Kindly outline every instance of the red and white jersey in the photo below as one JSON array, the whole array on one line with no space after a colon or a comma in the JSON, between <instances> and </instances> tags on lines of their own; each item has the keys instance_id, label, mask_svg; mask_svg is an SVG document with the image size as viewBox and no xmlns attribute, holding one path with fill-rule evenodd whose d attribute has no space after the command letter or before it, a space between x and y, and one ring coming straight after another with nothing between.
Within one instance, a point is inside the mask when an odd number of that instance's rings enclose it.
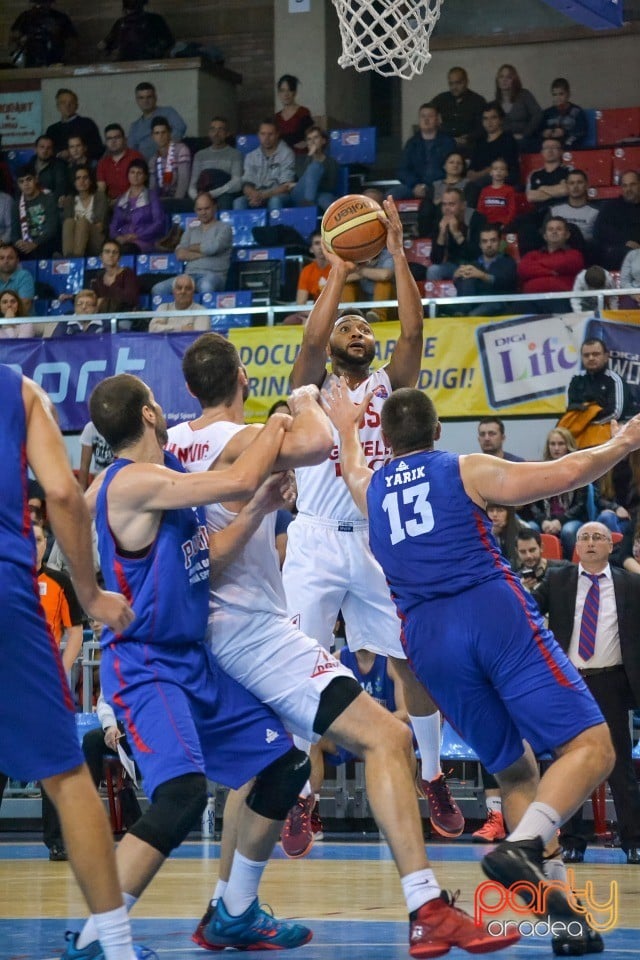
<instances>
[{"instance_id":1,"label":"red and white jersey","mask_svg":"<svg viewBox=\"0 0 640 960\"><path fill-rule=\"evenodd\" d=\"M342 476L339 455L339 436L334 428L334 446L328 459L320 465L299 468L295 470L298 493L297 503L298 511L312 517L341 521L363 520L363 516L356 506ZM374 391L361 423L359 431L361 443L368 466L374 470L379 469L391 456L391 449L385 446L381 430L381 412L385 399L393 392L385 366L374 372L354 390L348 392L355 406L362 401L367 392ZM334 374L327 374L321 389L329 388L337 379Z\"/></svg>"},{"instance_id":2,"label":"red and white jersey","mask_svg":"<svg viewBox=\"0 0 640 960\"><path fill-rule=\"evenodd\" d=\"M210 594L210 611L209 618L216 630L223 629L227 639L237 631L246 630L247 616L262 613L272 614L287 620L286 604L275 540L276 512L268 514L235 559L214 579ZM246 425L223 421L217 421L196 430L187 422L171 427L166 448L175 455L188 472L204 472L218 457L235 434L244 429ZM219 503L206 506L207 525L210 534L222 530L237 516Z\"/></svg>"}]
</instances>

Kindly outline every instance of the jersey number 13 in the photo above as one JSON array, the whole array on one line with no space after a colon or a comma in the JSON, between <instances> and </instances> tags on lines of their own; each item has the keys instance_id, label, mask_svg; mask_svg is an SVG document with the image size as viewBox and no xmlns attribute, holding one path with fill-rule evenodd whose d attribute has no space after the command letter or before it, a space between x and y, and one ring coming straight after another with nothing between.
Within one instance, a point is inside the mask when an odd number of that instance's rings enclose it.
<instances>
[{"instance_id":1,"label":"jersey number 13","mask_svg":"<svg viewBox=\"0 0 640 960\"><path fill-rule=\"evenodd\" d=\"M430 485L427 481L414 486L405 488L400 492L396 491L388 493L382 501L382 507L389 519L391 543L395 545L404 540L407 536L414 537L430 532L434 526L434 520L432 508L428 500ZM406 505L413 504L413 516L403 521L400 515L399 502L400 494L402 498L402 503Z\"/></svg>"}]
</instances>

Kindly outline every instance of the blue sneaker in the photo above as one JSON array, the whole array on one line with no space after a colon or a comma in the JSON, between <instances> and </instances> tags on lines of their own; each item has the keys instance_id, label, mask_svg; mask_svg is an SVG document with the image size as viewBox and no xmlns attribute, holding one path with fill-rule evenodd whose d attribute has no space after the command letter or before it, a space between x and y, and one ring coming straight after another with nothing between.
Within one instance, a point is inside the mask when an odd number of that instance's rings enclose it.
<instances>
[{"instance_id":1,"label":"blue sneaker","mask_svg":"<svg viewBox=\"0 0 640 960\"><path fill-rule=\"evenodd\" d=\"M226 948L233 948L239 950L264 950L291 949L302 945L310 941L313 935L310 929L300 924L278 920L270 913L261 908L257 898L243 914L235 918L229 915L222 900L218 900L208 923L200 926L193 938L200 946L210 950L222 950Z\"/></svg>"},{"instance_id":2,"label":"blue sneaker","mask_svg":"<svg viewBox=\"0 0 640 960\"><path fill-rule=\"evenodd\" d=\"M67 943L66 949L62 955L61 960L104 960L104 953L100 943L98 940L93 941L83 948L79 949L76 945L79 936L79 932L66 931L65 936ZM138 945L134 944L133 948L136 957L140 960L158 960L157 954L151 949L143 945Z\"/></svg>"}]
</instances>

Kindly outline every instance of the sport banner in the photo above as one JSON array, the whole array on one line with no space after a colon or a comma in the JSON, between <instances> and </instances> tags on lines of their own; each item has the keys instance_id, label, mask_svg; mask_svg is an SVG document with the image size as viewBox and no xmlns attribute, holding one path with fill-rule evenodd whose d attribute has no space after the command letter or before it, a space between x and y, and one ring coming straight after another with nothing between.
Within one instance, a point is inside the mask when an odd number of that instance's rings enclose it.
<instances>
[{"instance_id":1,"label":"sport banner","mask_svg":"<svg viewBox=\"0 0 640 960\"><path fill-rule=\"evenodd\" d=\"M590 313L503 318L445 318L424 320L425 337L418 386L430 394L442 419L474 419L495 412L502 417L559 416L564 411L567 385L580 366L580 346L586 335L604 338L611 352L611 366L628 382L640 409L640 312L608 312L598 319ZM180 358L196 335L192 333L155 335L130 333L117 335L71 336L55 339L0 340L0 362L7 363L42 385L57 407L61 428L67 432L80 431L89 418L87 402L94 386L105 377L125 371L139 376L152 387L170 425L199 415L199 406L184 387ZM287 396L289 376L302 339L302 327L240 328L229 333L249 376L248 420L262 421L272 403ZM375 367L387 362L391 357L399 332L398 323L378 323L373 327L376 337Z\"/></svg>"}]
</instances>

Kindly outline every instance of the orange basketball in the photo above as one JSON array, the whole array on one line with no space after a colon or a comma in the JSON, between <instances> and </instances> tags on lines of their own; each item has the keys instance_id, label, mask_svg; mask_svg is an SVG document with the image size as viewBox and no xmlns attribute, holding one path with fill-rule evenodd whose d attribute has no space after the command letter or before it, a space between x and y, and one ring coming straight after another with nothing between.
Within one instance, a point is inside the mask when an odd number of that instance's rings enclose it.
<instances>
[{"instance_id":1,"label":"orange basketball","mask_svg":"<svg viewBox=\"0 0 640 960\"><path fill-rule=\"evenodd\" d=\"M324 214L321 227L323 240L329 249L346 261L364 262L378 255L386 243L386 226L378 218L377 214L383 212L381 207L375 200L363 195L347 195L333 202Z\"/></svg>"}]
</instances>

